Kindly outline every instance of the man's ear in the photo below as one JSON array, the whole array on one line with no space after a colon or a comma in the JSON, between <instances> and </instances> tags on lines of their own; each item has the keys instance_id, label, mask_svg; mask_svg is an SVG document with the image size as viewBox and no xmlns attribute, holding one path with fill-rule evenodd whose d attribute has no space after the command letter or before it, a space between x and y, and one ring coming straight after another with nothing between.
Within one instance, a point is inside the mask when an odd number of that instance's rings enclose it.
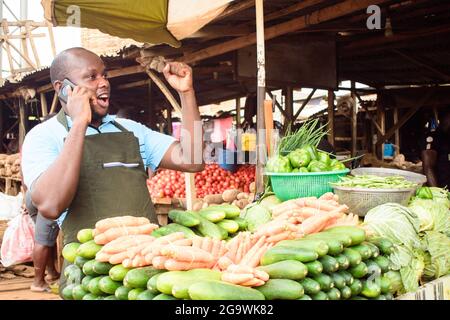
<instances>
[{"instance_id":1,"label":"man's ear","mask_svg":"<svg viewBox=\"0 0 450 320\"><path fill-rule=\"evenodd\" d=\"M59 92L62 86L62 82L59 80L55 80L57 81L54 81L53 85L54 91L55 89L55 92L59 94Z\"/></svg>"}]
</instances>

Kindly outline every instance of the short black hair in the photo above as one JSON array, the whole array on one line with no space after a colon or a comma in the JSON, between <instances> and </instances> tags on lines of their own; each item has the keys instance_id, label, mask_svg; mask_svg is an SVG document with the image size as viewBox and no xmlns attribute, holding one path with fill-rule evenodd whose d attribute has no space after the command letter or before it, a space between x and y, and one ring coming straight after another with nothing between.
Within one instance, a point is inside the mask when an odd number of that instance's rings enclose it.
<instances>
[{"instance_id":1,"label":"short black hair","mask_svg":"<svg viewBox=\"0 0 450 320\"><path fill-rule=\"evenodd\" d=\"M71 56L77 52L84 51L92 54L96 54L84 48L80 47L74 47L65 50L59 53L54 59L50 67L50 76L52 85L56 80L63 81L67 77L67 73L68 63Z\"/></svg>"}]
</instances>

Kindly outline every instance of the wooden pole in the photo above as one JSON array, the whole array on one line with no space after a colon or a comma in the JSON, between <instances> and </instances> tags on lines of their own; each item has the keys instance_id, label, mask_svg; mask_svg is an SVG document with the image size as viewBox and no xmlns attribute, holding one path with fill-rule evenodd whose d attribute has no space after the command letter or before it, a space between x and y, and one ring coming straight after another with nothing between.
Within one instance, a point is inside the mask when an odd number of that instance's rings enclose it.
<instances>
[{"instance_id":1,"label":"wooden pole","mask_svg":"<svg viewBox=\"0 0 450 320\"><path fill-rule=\"evenodd\" d=\"M266 86L265 63L265 51L264 28L264 17L263 0L255 0L256 18L256 34L257 56L257 123L256 164L256 193L260 194L264 192L264 167L266 160L266 151L264 129L265 129L264 116L264 105Z\"/></svg>"},{"instance_id":2,"label":"wooden pole","mask_svg":"<svg viewBox=\"0 0 450 320\"><path fill-rule=\"evenodd\" d=\"M19 150L21 149L26 133L26 116L25 111L26 113L25 107L25 103L23 98L19 98Z\"/></svg>"},{"instance_id":3,"label":"wooden pole","mask_svg":"<svg viewBox=\"0 0 450 320\"><path fill-rule=\"evenodd\" d=\"M54 38L53 30L53 26L48 22L47 21L48 32L51 46L53 58L54 57L56 56L56 48Z\"/></svg>"},{"instance_id":4,"label":"wooden pole","mask_svg":"<svg viewBox=\"0 0 450 320\"><path fill-rule=\"evenodd\" d=\"M42 116L44 117L48 114L48 110L47 101L44 93L40 93L41 108L42 112Z\"/></svg>"},{"instance_id":5,"label":"wooden pole","mask_svg":"<svg viewBox=\"0 0 450 320\"><path fill-rule=\"evenodd\" d=\"M265 100L264 103L265 129L266 127L266 139L267 151L269 156L272 155L272 149L273 143L272 145L273 127L273 114L272 110L273 106L273 102L270 100Z\"/></svg>"},{"instance_id":6,"label":"wooden pole","mask_svg":"<svg viewBox=\"0 0 450 320\"><path fill-rule=\"evenodd\" d=\"M352 80L351 85L352 89L351 94L352 99L354 103L352 107L351 114L351 123L352 147L351 151L352 153L352 157L355 157L357 152L357 105L355 95L355 84Z\"/></svg>"},{"instance_id":7,"label":"wooden pole","mask_svg":"<svg viewBox=\"0 0 450 320\"><path fill-rule=\"evenodd\" d=\"M334 91L332 90L328 90L328 131L329 129L328 139L329 143L334 147L335 143L335 138L334 140L335 135L334 124L334 106L335 108L334 101Z\"/></svg>"},{"instance_id":8,"label":"wooden pole","mask_svg":"<svg viewBox=\"0 0 450 320\"><path fill-rule=\"evenodd\" d=\"M396 131L395 129L394 143L398 149L395 150L399 153L400 153L400 138L399 129L397 129ZM394 126L398 123L399 119L398 118L398 107L394 107L393 110L393 118Z\"/></svg>"},{"instance_id":9,"label":"wooden pole","mask_svg":"<svg viewBox=\"0 0 450 320\"><path fill-rule=\"evenodd\" d=\"M52 102L51 109L50 107L50 112L48 113L52 114L50 113L54 113L56 112L56 108L58 104L58 95L56 91L55 91Z\"/></svg>"},{"instance_id":10,"label":"wooden pole","mask_svg":"<svg viewBox=\"0 0 450 320\"><path fill-rule=\"evenodd\" d=\"M236 99L236 127L238 130L241 126L241 101L240 97Z\"/></svg>"},{"instance_id":11,"label":"wooden pole","mask_svg":"<svg viewBox=\"0 0 450 320\"><path fill-rule=\"evenodd\" d=\"M287 87L285 91L285 106L286 116L284 120L284 128L286 129L290 126L292 127L294 121L293 116L294 112L293 107L294 103L293 102L293 88L291 87Z\"/></svg>"}]
</instances>

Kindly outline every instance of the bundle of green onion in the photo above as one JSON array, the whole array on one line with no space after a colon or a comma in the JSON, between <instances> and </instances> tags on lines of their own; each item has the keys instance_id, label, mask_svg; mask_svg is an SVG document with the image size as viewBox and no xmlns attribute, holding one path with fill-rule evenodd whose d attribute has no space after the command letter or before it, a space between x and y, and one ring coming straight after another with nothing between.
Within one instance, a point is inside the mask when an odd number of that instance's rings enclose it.
<instances>
[{"instance_id":1,"label":"bundle of green onion","mask_svg":"<svg viewBox=\"0 0 450 320\"><path fill-rule=\"evenodd\" d=\"M358 175L356 176L350 176L340 177L341 181L332 184L333 186L346 187L366 188L377 189L404 189L413 188L418 185L407 180L401 176L392 176L384 177L372 175Z\"/></svg>"},{"instance_id":2,"label":"bundle of green onion","mask_svg":"<svg viewBox=\"0 0 450 320\"><path fill-rule=\"evenodd\" d=\"M329 133L326 129L326 125L320 126L319 119L307 120L297 131L292 133L288 130L285 135L280 141L278 147L277 154L285 156L291 152L302 147L307 146L317 147L322 138L326 136Z\"/></svg>"}]
</instances>

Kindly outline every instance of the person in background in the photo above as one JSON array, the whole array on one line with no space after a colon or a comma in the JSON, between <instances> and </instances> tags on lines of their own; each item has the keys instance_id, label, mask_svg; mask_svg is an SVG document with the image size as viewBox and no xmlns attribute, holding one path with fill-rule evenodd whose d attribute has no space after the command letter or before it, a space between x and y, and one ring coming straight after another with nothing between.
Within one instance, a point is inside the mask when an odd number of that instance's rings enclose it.
<instances>
[{"instance_id":1,"label":"person in background","mask_svg":"<svg viewBox=\"0 0 450 320\"><path fill-rule=\"evenodd\" d=\"M427 182L429 186L442 187L450 187L450 111L446 111L443 115L439 124L436 130L430 130L425 136L425 141L422 141L422 150L421 155L423 166L423 171L427 178Z\"/></svg>"},{"instance_id":2,"label":"person in background","mask_svg":"<svg viewBox=\"0 0 450 320\"><path fill-rule=\"evenodd\" d=\"M30 290L34 292L49 292L51 291L48 284L58 280L60 276L55 267L57 256L56 243L59 232L59 228L56 221L44 218L38 211L32 202L30 193L22 178L22 186L24 194L25 209L32 219L35 226L35 242L33 252L33 263L35 274L33 282L30 287ZM56 115L55 112L44 117L42 123ZM47 270L47 276L45 274Z\"/></svg>"}]
</instances>

